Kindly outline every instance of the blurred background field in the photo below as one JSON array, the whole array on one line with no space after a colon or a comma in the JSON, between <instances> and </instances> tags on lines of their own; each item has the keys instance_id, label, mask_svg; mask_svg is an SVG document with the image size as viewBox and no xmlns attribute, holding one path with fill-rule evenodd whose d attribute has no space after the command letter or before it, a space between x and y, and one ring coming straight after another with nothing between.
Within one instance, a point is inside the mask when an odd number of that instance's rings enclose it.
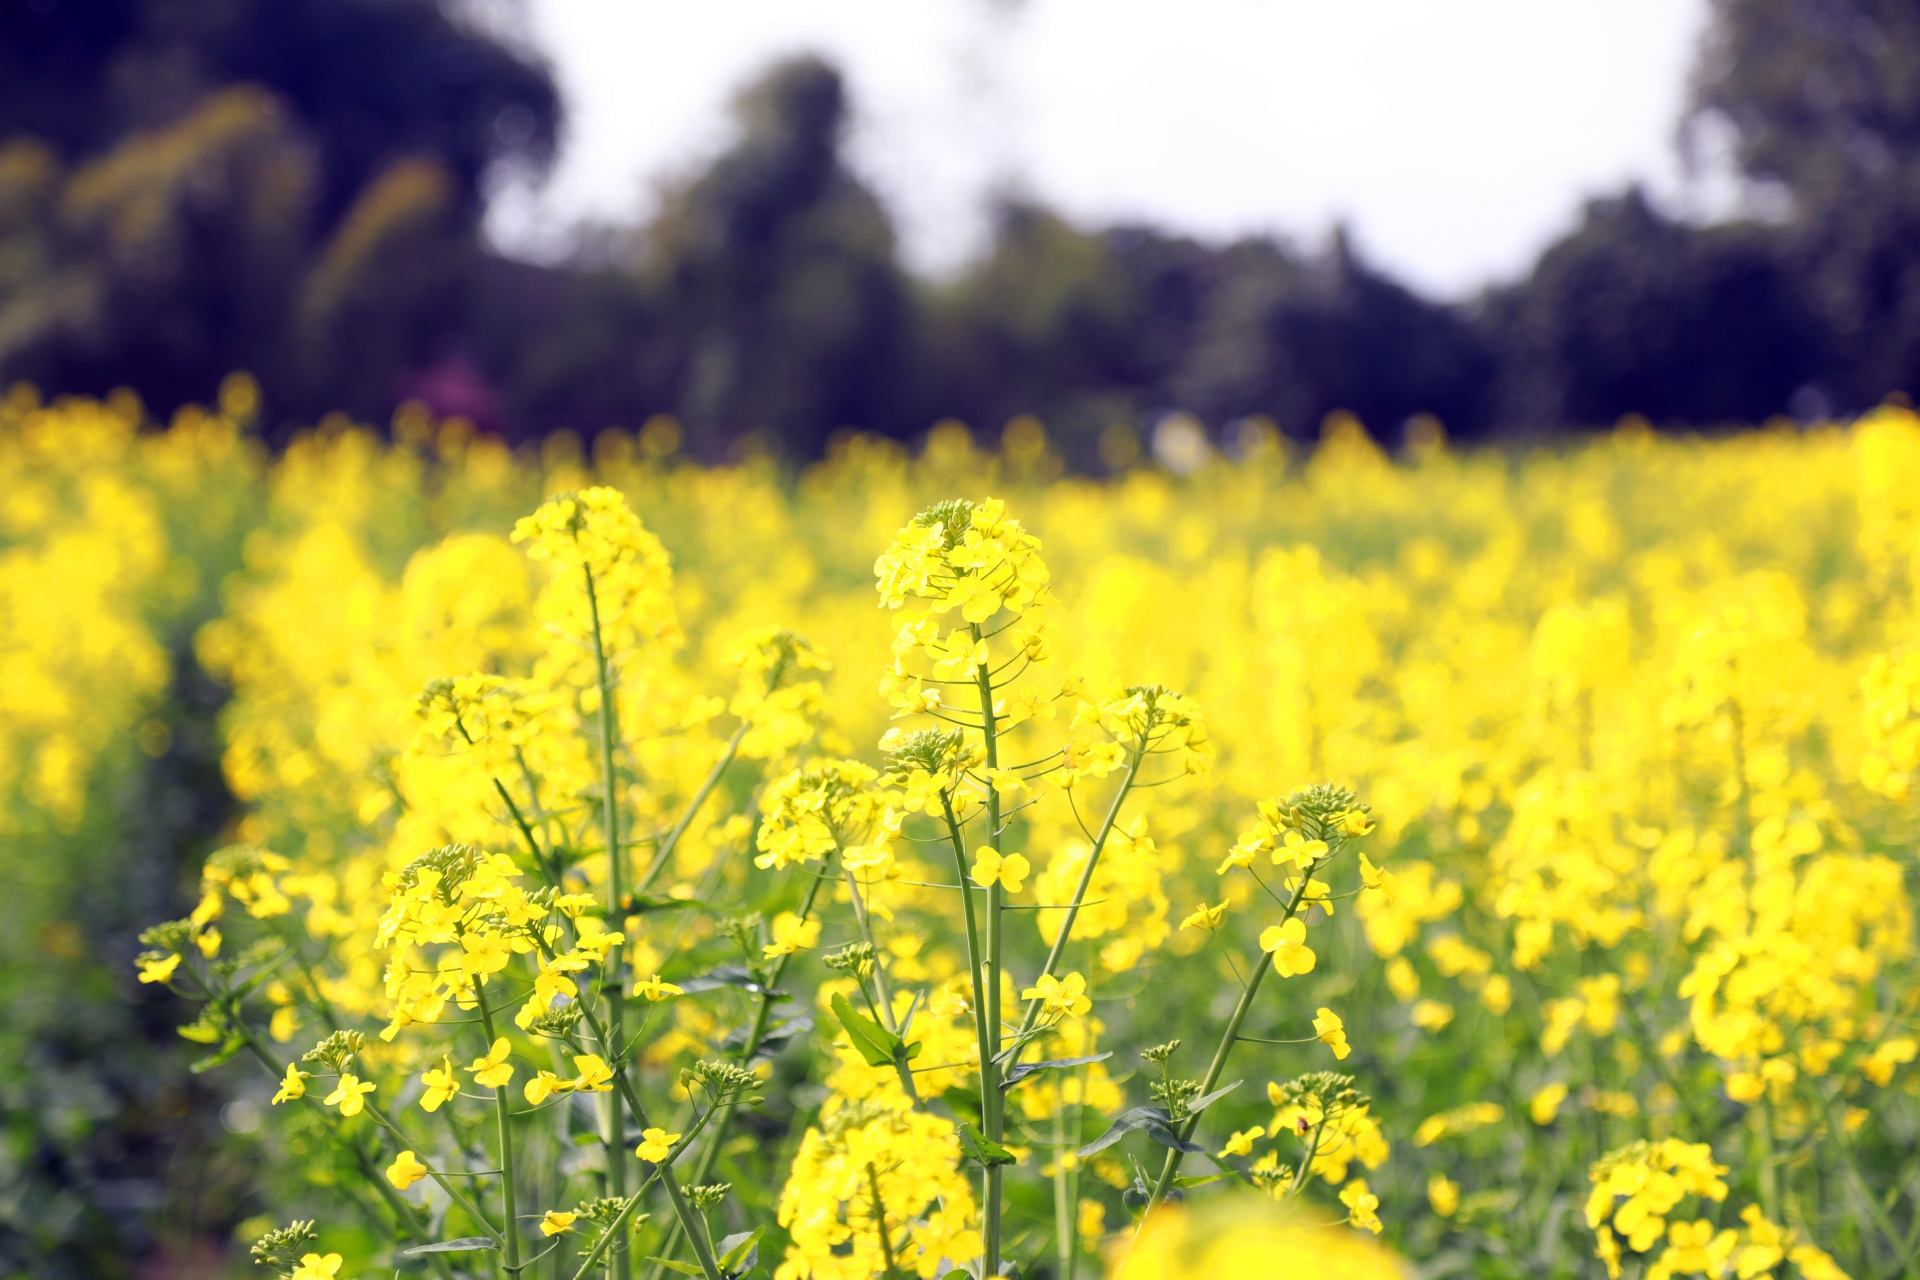
<instances>
[{"instance_id":1,"label":"blurred background field","mask_svg":"<svg viewBox=\"0 0 1920 1280\"><path fill-rule=\"evenodd\" d=\"M1760 1189L1733 1060L1688 1047L1683 956L1712 950L1698 922L1714 867L1741 866L1733 833L1756 813L1814 829L1785 856L1808 901L1787 932L1815 950L1794 1025L1878 1027L1864 1051L1911 1039L1911 776L1920 739L1912 633L1920 539L1920 420L1891 409L1852 427L1673 440L1633 426L1577 446L1459 453L1432 437L1389 456L1349 418L1306 452L1271 434L1184 477L1146 466L1103 482L1072 476L1033 423L986 451L957 425L934 431L920 452L858 436L795 477L764 459L713 468L688 459L667 427L511 448L460 423L403 414L394 435L331 425L271 453L247 427L252 385L235 378L217 409L144 429L131 399L40 407L16 392L0 425L7 461L6 822L4 1248L23 1275L222 1275L263 1221L324 1208L334 1167L268 1121L270 1081L238 1064L194 1077L179 1003L132 980L136 931L191 904L200 856L237 837L321 867L378 847L394 816L384 764L414 739L413 695L429 678L479 662L516 608L517 557L503 531L545 491L616 484L672 551L685 639L675 687L725 692L732 637L751 625L796 626L831 655L821 749L863 755L889 721L872 687L890 636L870 593L872 549L924 504L957 492L1002 495L1043 539L1064 606L1060 647L1070 669L1097 680L1124 671L1190 691L1206 711L1220 758L1212 785L1168 794L1152 818L1160 852L1113 883L1131 906L1100 940L1117 999L1100 1014L1122 1044L1205 1010L1222 973L1175 962L1201 940L1172 926L1217 889L1213 867L1257 800L1299 778L1351 778L1378 809L1378 849L1400 877L1392 909L1339 912L1321 970L1283 1002L1338 1005L1394 1157L1368 1177L1392 1212L1388 1239L1440 1275L1585 1274L1591 1239L1578 1220L1590 1161L1637 1136L1721 1134L1743 1195ZM1912 1080L1893 1060L1833 1077L1872 1123L1853 1141L1899 1215L1915 1122ZM1891 1257L1871 1236L1853 1184L1806 1156L1795 1220L1865 1276ZM711 753L704 737L652 765L669 791ZM729 839L717 827L688 846L689 885ZM1756 800L1733 788L1746 752ZM1746 711L1731 737L1721 698Z\"/></svg>"},{"instance_id":2,"label":"blurred background field","mask_svg":"<svg viewBox=\"0 0 1920 1280\"><path fill-rule=\"evenodd\" d=\"M179 1003L132 977L140 929L187 908L204 854L238 836L321 861L365 838L367 779L412 737L412 695L468 658L448 583L467 563L498 567L503 533L545 495L592 481L620 487L675 557L687 682L708 681L742 626L793 625L830 652L830 740L862 755L888 723L871 690L889 639L870 597L872 557L915 510L943 497L999 495L1043 540L1064 602L1063 651L1073 671L1161 679L1200 700L1222 754L1215 786L1166 816L1151 909L1178 918L1214 889L1213 865L1257 799L1324 776L1353 783L1378 807L1406 906L1385 922L1336 919L1353 966L1321 973L1310 997L1339 1001L1395 1156L1374 1178L1394 1245L1435 1275L1598 1275L1580 1213L1589 1161L1631 1138L1694 1125L1750 1141L1726 1059L1667 1041L1690 1017L1660 945L1696 946L1686 907L1634 872L1677 833L1732 832L1746 749L1759 750L1783 819L1813 821L1837 867L1892 878L1876 903L1830 925L1873 962L1841 983L1894 1042L1911 1027L1914 715L1920 427L1904 406L1920 361L1920 16L1889 0L1715 0L1673 130L1729 197L1702 205L1650 186L1593 190L1528 266L1445 298L1396 278L1352 227L1286 226L1234 234L1056 208L1041 174L990 202L978 252L933 269L904 250L896 212L848 147L863 112L858 77L800 46L741 86L730 122L629 217L508 236L502 210L565 153L568 87L513 8L401 0L38 0L0 8L0 389L0 823L0 1275L185 1277L240 1274L259 1223L323 1201L326 1167L297 1172L253 1082L232 1069L195 1076ZM1866 1181L1802 1160L1799 1222L1860 1279L1913 1264L1878 1232L1871 1197L1905 1237L1914 1219L1912 1076L1851 1066L1873 1120L1854 1144ZM1598 869L1546 910L1550 949L1527 964L1510 891L1569 841ZM1746 730L1688 708L1704 633L1754 661L1735 694L1765 703ZM1637 1027L1593 997L1594 966L1653 980ZM1034 21L1047 2L979 4L984 30ZM1589 805L1620 821L1553 842ZM1733 1175L1748 1200L1761 1193L1763 1161ZM1557 1083L1568 1093L1540 1122L1529 1104Z\"/></svg>"}]
</instances>

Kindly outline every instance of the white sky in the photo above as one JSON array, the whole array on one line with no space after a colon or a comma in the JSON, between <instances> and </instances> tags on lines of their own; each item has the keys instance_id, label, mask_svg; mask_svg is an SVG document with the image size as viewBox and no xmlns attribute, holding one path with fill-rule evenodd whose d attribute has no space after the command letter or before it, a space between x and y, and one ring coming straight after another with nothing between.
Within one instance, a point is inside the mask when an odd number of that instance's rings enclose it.
<instances>
[{"instance_id":1,"label":"white sky","mask_svg":"<svg viewBox=\"0 0 1920 1280\"><path fill-rule=\"evenodd\" d=\"M1018 189L1091 223L1138 218L1210 238L1274 230L1311 245L1344 218L1370 258L1435 294L1459 295L1522 270L1539 248L1572 223L1581 201L1639 177L1677 203L1709 199L1683 187L1673 143L1708 0L761 0L523 0L526 35L557 69L571 121L558 165L541 191L509 190L497 205L492 231L506 247L540 255L582 219L630 223L651 213L658 179L693 169L727 144L730 96L774 57L803 50L825 54L847 73L855 111L851 160L893 208L908 259L925 270L949 270L982 246L989 193Z\"/></svg>"}]
</instances>

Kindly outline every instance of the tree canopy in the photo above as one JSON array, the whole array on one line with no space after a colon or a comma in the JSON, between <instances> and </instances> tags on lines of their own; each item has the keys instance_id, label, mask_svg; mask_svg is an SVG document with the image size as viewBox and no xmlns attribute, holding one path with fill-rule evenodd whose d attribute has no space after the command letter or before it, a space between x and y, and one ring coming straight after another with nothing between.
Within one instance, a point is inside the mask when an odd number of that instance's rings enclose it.
<instances>
[{"instance_id":1,"label":"tree canopy","mask_svg":"<svg viewBox=\"0 0 1920 1280\"><path fill-rule=\"evenodd\" d=\"M1889 0L1719 0L1695 76L1689 136L1725 136L1761 217L1706 226L1675 217L1637 188L1596 199L1523 276L1456 302L1425 298L1378 269L1345 231L1314 247L1268 235L1215 244L1147 225L1083 226L1032 200L1006 200L985 253L948 281L918 280L900 262L890 212L847 161L843 140L855 105L838 70L814 56L779 62L737 97L732 138L704 168L674 185L651 222L602 232L558 264L519 263L490 249L478 227L500 174L539 171L560 136L560 95L537 57L436 0L38 0L0 9L0 383L29 378L51 394L131 387L159 411L201 397L238 367L261 377L275 430L340 409L378 422L409 397L519 436L676 416L692 449L713 457L751 438L801 458L846 427L909 437L950 416L990 431L1021 414L1040 417L1075 464L1102 466L1098 440L1181 412L1217 433L1253 416L1308 435L1332 412L1351 411L1388 439L1415 415L1433 415L1458 436L1607 424L1631 412L1659 423L1709 425L1869 406L1920 372L1920 11Z\"/></svg>"}]
</instances>

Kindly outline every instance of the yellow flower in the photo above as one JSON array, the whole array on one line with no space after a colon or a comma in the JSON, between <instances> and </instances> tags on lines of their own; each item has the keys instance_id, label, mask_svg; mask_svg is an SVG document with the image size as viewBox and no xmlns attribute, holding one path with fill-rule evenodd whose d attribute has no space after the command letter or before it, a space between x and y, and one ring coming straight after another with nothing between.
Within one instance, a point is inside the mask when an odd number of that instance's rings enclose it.
<instances>
[{"instance_id":1,"label":"yellow flower","mask_svg":"<svg viewBox=\"0 0 1920 1280\"><path fill-rule=\"evenodd\" d=\"M1889 1084L1897 1066L1913 1062L1920 1047L1920 1043L1908 1038L1899 1038L1886 1041L1878 1046L1862 1061L1861 1071L1872 1083L1883 1087Z\"/></svg>"},{"instance_id":2,"label":"yellow flower","mask_svg":"<svg viewBox=\"0 0 1920 1280\"><path fill-rule=\"evenodd\" d=\"M222 936L218 927L209 927L202 931L194 940L198 948L206 958L210 959L218 954L222 940Z\"/></svg>"},{"instance_id":3,"label":"yellow flower","mask_svg":"<svg viewBox=\"0 0 1920 1280\"><path fill-rule=\"evenodd\" d=\"M1280 843L1272 849L1271 861L1277 866L1291 862L1297 869L1304 870L1329 851L1325 841L1305 838L1299 831L1290 829L1285 832Z\"/></svg>"},{"instance_id":4,"label":"yellow flower","mask_svg":"<svg viewBox=\"0 0 1920 1280\"><path fill-rule=\"evenodd\" d=\"M1104 1206L1098 1200L1084 1199L1079 1202L1076 1218L1076 1232L1080 1239L1090 1245L1098 1243L1106 1233Z\"/></svg>"},{"instance_id":5,"label":"yellow flower","mask_svg":"<svg viewBox=\"0 0 1920 1280\"><path fill-rule=\"evenodd\" d=\"M1553 1122L1569 1091L1568 1085L1561 1082L1554 1082L1543 1087L1532 1096L1529 1105L1530 1117L1536 1125L1545 1126Z\"/></svg>"},{"instance_id":6,"label":"yellow flower","mask_svg":"<svg viewBox=\"0 0 1920 1280\"><path fill-rule=\"evenodd\" d=\"M461 964L462 976L468 979L500 972L508 965L512 954L511 945L506 937L493 933L468 933L459 938L463 953Z\"/></svg>"},{"instance_id":7,"label":"yellow flower","mask_svg":"<svg viewBox=\"0 0 1920 1280\"><path fill-rule=\"evenodd\" d=\"M299 1070L296 1064L288 1063L286 1070L286 1074L272 1100L272 1105L303 1098L306 1093L305 1081L310 1078L310 1074Z\"/></svg>"},{"instance_id":8,"label":"yellow flower","mask_svg":"<svg viewBox=\"0 0 1920 1280\"><path fill-rule=\"evenodd\" d=\"M608 1091L612 1089L613 1071L598 1054L574 1055L573 1060L578 1078L570 1086L578 1091L595 1092Z\"/></svg>"},{"instance_id":9,"label":"yellow flower","mask_svg":"<svg viewBox=\"0 0 1920 1280\"><path fill-rule=\"evenodd\" d=\"M515 1068L506 1061L512 1049L506 1037L499 1037L493 1043L487 1055L474 1060L466 1069L479 1085L495 1088L505 1087L512 1079Z\"/></svg>"},{"instance_id":10,"label":"yellow flower","mask_svg":"<svg viewBox=\"0 0 1920 1280\"><path fill-rule=\"evenodd\" d=\"M951 787L953 779L944 772L932 772L916 767L908 773L902 805L908 813L923 812L936 817L942 814L944 792Z\"/></svg>"},{"instance_id":11,"label":"yellow flower","mask_svg":"<svg viewBox=\"0 0 1920 1280\"><path fill-rule=\"evenodd\" d=\"M181 961L181 957L178 953L165 955L151 953L138 958L139 981L144 984L169 982Z\"/></svg>"},{"instance_id":12,"label":"yellow flower","mask_svg":"<svg viewBox=\"0 0 1920 1280\"><path fill-rule=\"evenodd\" d=\"M1428 1194L1430 1203L1436 1214L1442 1217L1452 1217L1458 1210L1460 1202L1460 1189L1458 1184L1451 1181L1444 1174L1436 1173L1430 1177L1428 1184Z\"/></svg>"},{"instance_id":13,"label":"yellow flower","mask_svg":"<svg viewBox=\"0 0 1920 1280\"><path fill-rule=\"evenodd\" d=\"M1246 1156L1251 1154L1253 1141L1266 1135L1265 1130L1261 1125L1248 1130L1234 1131L1219 1154L1223 1158L1230 1156Z\"/></svg>"},{"instance_id":14,"label":"yellow flower","mask_svg":"<svg viewBox=\"0 0 1920 1280\"><path fill-rule=\"evenodd\" d=\"M1622 1256L1618 1240L1610 1228L1602 1226L1597 1229L1596 1242L1596 1257L1603 1262L1610 1280L1620 1280L1621 1272L1620 1264Z\"/></svg>"},{"instance_id":15,"label":"yellow flower","mask_svg":"<svg viewBox=\"0 0 1920 1280\"><path fill-rule=\"evenodd\" d=\"M561 1080L554 1072L542 1069L523 1086L523 1094L528 1104L536 1106L541 1105L556 1093L569 1092L575 1087L573 1083Z\"/></svg>"},{"instance_id":16,"label":"yellow flower","mask_svg":"<svg viewBox=\"0 0 1920 1280\"><path fill-rule=\"evenodd\" d=\"M783 912L777 915L772 924L772 942L763 946L763 954L768 958L776 958L798 950L811 948L817 944L822 926L819 920L803 920L797 913Z\"/></svg>"},{"instance_id":17,"label":"yellow flower","mask_svg":"<svg viewBox=\"0 0 1920 1280\"><path fill-rule=\"evenodd\" d=\"M1041 1001L1041 1015L1050 1019L1083 1015L1091 1009L1091 999L1085 995L1085 978L1080 974L1072 971L1059 980L1049 974L1043 975L1034 986L1026 989L1021 993L1023 999Z\"/></svg>"},{"instance_id":18,"label":"yellow flower","mask_svg":"<svg viewBox=\"0 0 1920 1280\"><path fill-rule=\"evenodd\" d=\"M387 1179L396 1189L405 1190L428 1175L428 1168L418 1160L416 1153L411 1150L402 1151L385 1172Z\"/></svg>"},{"instance_id":19,"label":"yellow flower","mask_svg":"<svg viewBox=\"0 0 1920 1280\"><path fill-rule=\"evenodd\" d=\"M202 898L190 914L189 919L192 924L197 927L203 926L221 917L224 910L224 900L218 890L210 890L203 893Z\"/></svg>"},{"instance_id":20,"label":"yellow flower","mask_svg":"<svg viewBox=\"0 0 1920 1280\"><path fill-rule=\"evenodd\" d=\"M992 847L979 849L970 877L977 884L990 887L998 882L1008 893L1018 893L1031 869L1029 861L1022 855L1017 853L1002 855Z\"/></svg>"},{"instance_id":21,"label":"yellow flower","mask_svg":"<svg viewBox=\"0 0 1920 1280\"><path fill-rule=\"evenodd\" d=\"M425 1088L420 1101L421 1108L430 1113L434 1112L450 1098L459 1092L459 1083L450 1059L445 1059L439 1068L432 1068L422 1073L422 1081Z\"/></svg>"},{"instance_id":22,"label":"yellow flower","mask_svg":"<svg viewBox=\"0 0 1920 1280\"><path fill-rule=\"evenodd\" d=\"M1329 1008L1319 1007L1314 1022L1316 1037L1332 1049L1337 1060L1343 1060L1350 1054L1350 1048L1344 1029L1343 1021Z\"/></svg>"},{"instance_id":23,"label":"yellow flower","mask_svg":"<svg viewBox=\"0 0 1920 1280\"><path fill-rule=\"evenodd\" d=\"M633 991L633 995L645 998L651 1002L657 1002L683 994L683 988L673 984L664 982L659 974L655 973L651 978L638 982Z\"/></svg>"},{"instance_id":24,"label":"yellow flower","mask_svg":"<svg viewBox=\"0 0 1920 1280\"><path fill-rule=\"evenodd\" d=\"M331 1253L323 1256L316 1253L309 1253L302 1256L299 1264L291 1274L290 1280L333 1280L342 1265L343 1257L338 1253Z\"/></svg>"},{"instance_id":25,"label":"yellow flower","mask_svg":"<svg viewBox=\"0 0 1920 1280\"><path fill-rule=\"evenodd\" d=\"M578 950L591 954L595 960L604 964L611 949L625 942L625 933L616 931L595 930L592 926L598 923L597 918L587 917L580 922L581 926L578 937Z\"/></svg>"},{"instance_id":26,"label":"yellow flower","mask_svg":"<svg viewBox=\"0 0 1920 1280\"><path fill-rule=\"evenodd\" d=\"M1374 865L1364 852L1359 857L1359 866L1364 887L1369 890L1379 891L1391 902L1393 892L1394 880L1393 873Z\"/></svg>"},{"instance_id":27,"label":"yellow flower","mask_svg":"<svg viewBox=\"0 0 1920 1280\"><path fill-rule=\"evenodd\" d=\"M1181 929L1192 928L1209 931L1219 928L1224 919L1228 902L1223 900L1218 906L1209 906L1204 903L1197 906L1195 910L1184 918L1181 923Z\"/></svg>"},{"instance_id":28,"label":"yellow flower","mask_svg":"<svg viewBox=\"0 0 1920 1280\"><path fill-rule=\"evenodd\" d=\"M1129 1254L1125 1280L1251 1280L1256 1277L1283 1276L1287 1280L1401 1280L1410 1272L1387 1250L1366 1234L1312 1221L1313 1214L1300 1212L1298 1205L1285 1209L1264 1198L1223 1196L1197 1199L1197 1203L1159 1208L1149 1218Z\"/></svg>"},{"instance_id":29,"label":"yellow flower","mask_svg":"<svg viewBox=\"0 0 1920 1280\"><path fill-rule=\"evenodd\" d=\"M1263 950L1272 954L1274 970L1283 977L1302 975L1312 971L1316 961L1315 953L1305 944L1306 930L1304 923L1297 917L1291 917L1280 925L1267 928L1260 934L1259 944Z\"/></svg>"},{"instance_id":30,"label":"yellow flower","mask_svg":"<svg viewBox=\"0 0 1920 1280\"><path fill-rule=\"evenodd\" d=\"M1003 796L1010 796L1026 789L1026 782L1017 771L1004 769L988 769L987 773L990 784L995 792Z\"/></svg>"},{"instance_id":31,"label":"yellow flower","mask_svg":"<svg viewBox=\"0 0 1920 1280\"><path fill-rule=\"evenodd\" d=\"M323 1101L326 1105L337 1106L343 1118L359 1114L363 1108L365 1096L374 1092L375 1086L370 1082L362 1082L352 1073L345 1073L340 1076L335 1088Z\"/></svg>"},{"instance_id":32,"label":"yellow flower","mask_svg":"<svg viewBox=\"0 0 1920 1280\"><path fill-rule=\"evenodd\" d=\"M643 1131L643 1141L636 1149L636 1155L642 1160L657 1164L667 1159L671 1153L673 1144L680 1140L682 1134L670 1134L659 1128L648 1128Z\"/></svg>"},{"instance_id":33,"label":"yellow flower","mask_svg":"<svg viewBox=\"0 0 1920 1280\"><path fill-rule=\"evenodd\" d=\"M1251 868L1257 849L1244 843L1234 846L1216 869L1216 875L1225 876L1232 868Z\"/></svg>"},{"instance_id":34,"label":"yellow flower","mask_svg":"<svg viewBox=\"0 0 1920 1280\"><path fill-rule=\"evenodd\" d=\"M1373 830L1374 825L1370 817L1356 808L1337 815L1331 821L1333 826L1346 836L1351 837L1364 836Z\"/></svg>"},{"instance_id":35,"label":"yellow flower","mask_svg":"<svg viewBox=\"0 0 1920 1280\"><path fill-rule=\"evenodd\" d=\"M1342 1188L1339 1199L1349 1208L1349 1221L1351 1225L1377 1234L1381 1232L1383 1225L1376 1212L1380 1202L1370 1191L1365 1179L1355 1179Z\"/></svg>"},{"instance_id":36,"label":"yellow flower","mask_svg":"<svg viewBox=\"0 0 1920 1280\"><path fill-rule=\"evenodd\" d=\"M543 1235L548 1237L572 1231L572 1226L578 1215L571 1211L549 1210L540 1222L540 1229Z\"/></svg>"}]
</instances>

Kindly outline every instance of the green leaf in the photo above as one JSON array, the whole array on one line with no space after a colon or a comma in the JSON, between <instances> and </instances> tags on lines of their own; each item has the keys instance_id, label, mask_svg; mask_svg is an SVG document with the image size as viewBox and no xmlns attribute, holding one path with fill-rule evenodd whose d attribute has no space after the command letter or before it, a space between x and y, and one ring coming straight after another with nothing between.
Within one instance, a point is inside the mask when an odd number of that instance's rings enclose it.
<instances>
[{"instance_id":1,"label":"green leaf","mask_svg":"<svg viewBox=\"0 0 1920 1280\"><path fill-rule=\"evenodd\" d=\"M1239 1087L1245 1081L1237 1080L1230 1084L1187 1103L1186 1110L1189 1115L1197 1114Z\"/></svg>"},{"instance_id":2,"label":"green leaf","mask_svg":"<svg viewBox=\"0 0 1920 1280\"><path fill-rule=\"evenodd\" d=\"M223 1065L234 1058L245 1046L245 1041L238 1037L230 1037L218 1050L193 1062L189 1069L192 1074L200 1074Z\"/></svg>"},{"instance_id":3,"label":"green leaf","mask_svg":"<svg viewBox=\"0 0 1920 1280\"><path fill-rule=\"evenodd\" d=\"M723 1270L731 1274L742 1274L756 1264L758 1253L758 1242L766 1228L762 1227L749 1232L738 1233L726 1236L719 1243L720 1254L718 1261Z\"/></svg>"},{"instance_id":4,"label":"green leaf","mask_svg":"<svg viewBox=\"0 0 1920 1280\"><path fill-rule=\"evenodd\" d=\"M409 1248L404 1251L410 1255L459 1252L482 1250L496 1250L500 1248L499 1244L488 1236L473 1236Z\"/></svg>"},{"instance_id":5,"label":"green leaf","mask_svg":"<svg viewBox=\"0 0 1920 1280\"><path fill-rule=\"evenodd\" d=\"M1078 1154L1082 1157L1090 1156L1114 1144L1129 1133L1137 1131L1145 1133L1156 1142L1185 1153L1199 1153L1205 1150L1201 1146L1182 1140L1174 1129L1171 1117L1160 1107L1142 1106L1131 1109L1119 1116L1105 1134L1079 1149Z\"/></svg>"},{"instance_id":6,"label":"green leaf","mask_svg":"<svg viewBox=\"0 0 1920 1280\"><path fill-rule=\"evenodd\" d=\"M973 1124L964 1122L958 1128L959 1139L965 1157L987 1168L1014 1164L1018 1158L1009 1148L987 1137Z\"/></svg>"},{"instance_id":7,"label":"green leaf","mask_svg":"<svg viewBox=\"0 0 1920 1280\"><path fill-rule=\"evenodd\" d=\"M755 1058L771 1058L787 1047L796 1037L813 1029L813 1020L805 1015L776 1021L764 1032L755 1052ZM736 1053L745 1050L748 1027L739 1027L729 1031L718 1046L723 1050Z\"/></svg>"},{"instance_id":8,"label":"green leaf","mask_svg":"<svg viewBox=\"0 0 1920 1280\"><path fill-rule=\"evenodd\" d=\"M1113 1056L1111 1051L1094 1055L1026 1063L1018 1063L1009 1068L1003 1081L1004 1086L1009 1087L1030 1076L1044 1070L1072 1067L1102 1061Z\"/></svg>"},{"instance_id":9,"label":"green leaf","mask_svg":"<svg viewBox=\"0 0 1920 1280\"><path fill-rule=\"evenodd\" d=\"M857 1012L843 995L836 994L830 1002L834 1012L847 1031L854 1047L870 1066L881 1067L894 1065L897 1054L903 1051L904 1047L898 1037L887 1031L873 1020Z\"/></svg>"},{"instance_id":10,"label":"green leaf","mask_svg":"<svg viewBox=\"0 0 1920 1280\"><path fill-rule=\"evenodd\" d=\"M696 908L711 910L713 905L695 897L679 897L661 894L641 894L624 896L620 905L626 914L643 914L657 911Z\"/></svg>"},{"instance_id":11,"label":"green leaf","mask_svg":"<svg viewBox=\"0 0 1920 1280\"><path fill-rule=\"evenodd\" d=\"M720 965L706 974L680 980L677 983L685 993L690 994L726 987L736 987L746 991L750 994L780 997L788 994L780 989L767 987L758 976L746 968L736 965Z\"/></svg>"},{"instance_id":12,"label":"green leaf","mask_svg":"<svg viewBox=\"0 0 1920 1280\"><path fill-rule=\"evenodd\" d=\"M695 1277L703 1277L704 1273L698 1266L684 1262L653 1256L646 1260L679 1273Z\"/></svg>"}]
</instances>

